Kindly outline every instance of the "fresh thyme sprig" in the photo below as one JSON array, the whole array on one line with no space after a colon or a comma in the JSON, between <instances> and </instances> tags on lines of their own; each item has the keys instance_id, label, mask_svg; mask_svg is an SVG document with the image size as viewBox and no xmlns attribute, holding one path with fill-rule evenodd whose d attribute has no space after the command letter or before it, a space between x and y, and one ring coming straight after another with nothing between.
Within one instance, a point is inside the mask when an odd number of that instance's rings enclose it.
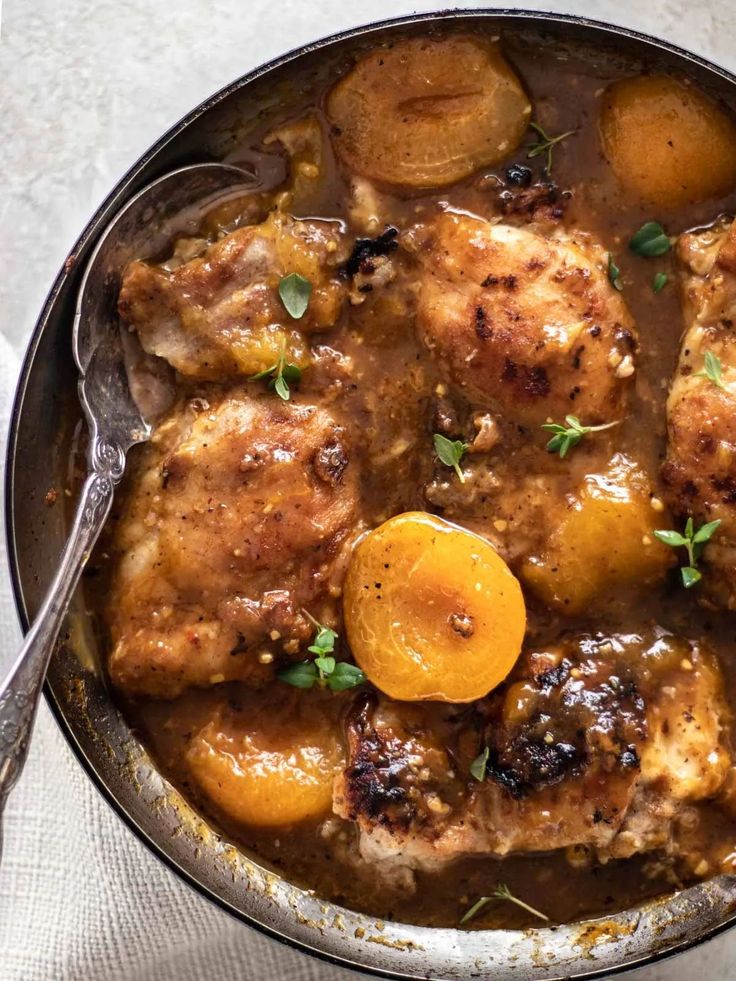
<instances>
[{"instance_id":1,"label":"fresh thyme sprig","mask_svg":"<svg viewBox=\"0 0 736 981\"><path fill-rule=\"evenodd\" d=\"M315 686L326 687L333 691L342 691L359 685L365 682L366 678L363 672L355 665L345 662L338 662L334 655L335 643L338 636L335 631L316 621L307 611L303 611L315 628L316 632L313 642L308 651L316 655L313 661L304 661L291 666L278 673L279 680L298 688L309 689Z\"/></svg>"},{"instance_id":2,"label":"fresh thyme sprig","mask_svg":"<svg viewBox=\"0 0 736 981\"><path fill-rule=\"evenodd\" d=\"M477 781L481 782L485 779L487 766L489 758L489 748L486 746L482 752L471 762L469 769L471 774Z\"/></svg>"},{"instance_id":3,"label":"fresh thyme sprig","mask_svg":"<svg viewBox=\"0 0 736 981\"><path fill-rule=\"evenodd\" d=\"M556 136L550 136L545 131L538 123L532 122L529 125L540 137L539 141L529 144L528 149L527 158L534 158L546 152L546 171L549 176L552 171L553 153L554 147L568 137L575 134L578 130L570 130Z\"/></svg>"},{"instance_id":4,"label":"fresh thyme sprig","mask_svg":"<svg viewBox=\"0 0 736 981\"><path fill-rule=\"evenodd\" d=\"M721 389L726 389L722 379L722 363L719 357L715 355L712 351L706 351L704 357L704 369L692 376L695 377L703 377L708 379L717 387Z\"/></svg>"},{"instance_id":5,"label":"fresh thyme sprig","mask_svg":"<svg viewBox=\"0 0 736 981\"><path fill-rule=\"evenodd\" d=\"M507 885L500 882L490 895L479 898L468 910L463 916L460 921L460 925L464 925L478 915L485 906L490 902L494 900L501 900L511 902L542 921L549 922L549 917L512 894Z\"/></svg>"},{"instance_id":6,"label":"fresh thyme sprig","mask_svg":"<svg viewBox=\"0 0 736 981\"><path fill-rule=\"evenodd\" d=\"M460 440L451 440L440 434L434 434L433 439L435 451L437 456L443 464L454 469L461 483L465 483L465 478L460 466L460 462L465 453L469 445Z\"/></svg>"},{"instance_id":7,"label":"fresh thyme sprig","mask_svg":"<svg viewBox=\"0 0 736 981\"><path fill-rule=\"evenodd\" d=\"M546 423L541 426L543 430L554 434L547 444L546 449L551 453L559 453L560 458L564 459L570 449L577 445L587 434L606 430L618 425L619 421L596 426L586 426L581 423L578 417L568 414L565 418L566 425L551 423Z\"/></svg>"},{"instance_id":8,"label":"fresh thyme sprig","mask_svg":"<svg viewBox=\"0 0 736 981\"><path fill-rule=\"evenodd\" d=\"M688 565L680 567L681 578L683 585L686 589L692 587L702 579L702 575L697 567L698 561L706 544L721 524L721 519L717 519L703 525L695 531L693 517L688 517L683 534L673 530L656 530L652 533L658 540L672 548L685 547L688 557Z\"/></svg>"},{"instance_id":9,"label":"fresh thyme sprig","mask_svg":"<svg viewBox=\"0 0 736 981\"><path fill-rule=\"evenodd\" d=\"M271 366L251 376L250 380L255 381L269 378L269 387L273 388L282 400L288 401L290 397L290 390L289 383L295 384L300 381L302 372L298 365L286 361L286 343L284 340L278 360Z\"/></svg>"},{"instance_id":10,"label":"fresh thyme sprig","mask_svg":"<svg viewBox=\"0 0 736 981\"><path fill-rule=\"evenodd\" d=\"M610 283L619 292L623 290L623 284L621 280L621 275L619 267L616 264L614 260L613 254L609 252L607 260L607 272Z\"/></svg>"}]
</instances>

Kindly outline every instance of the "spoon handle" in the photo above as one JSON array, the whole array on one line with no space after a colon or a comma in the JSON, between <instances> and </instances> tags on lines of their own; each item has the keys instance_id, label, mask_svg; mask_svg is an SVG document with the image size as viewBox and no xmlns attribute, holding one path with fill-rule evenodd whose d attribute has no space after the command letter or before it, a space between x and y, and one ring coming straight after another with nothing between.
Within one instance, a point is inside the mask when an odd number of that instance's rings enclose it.
<instances>
[{"instance_id":1,"label":"spoon handle","mask_svg":"<svg viewBox=\"0 0 736 981\"><path fill-rule=\"evenodd\" d=\"M82 572L111 508L114 490L122 475L124 460L123 452L101 453L96 446L91 460L99 467L90 473L82 489L72 530L61 557L59 568L31 627L18 657L0 688L0 816L7 796L19 777L25 762L43 681L54 646Z\"/></svg>"}]
</instances>

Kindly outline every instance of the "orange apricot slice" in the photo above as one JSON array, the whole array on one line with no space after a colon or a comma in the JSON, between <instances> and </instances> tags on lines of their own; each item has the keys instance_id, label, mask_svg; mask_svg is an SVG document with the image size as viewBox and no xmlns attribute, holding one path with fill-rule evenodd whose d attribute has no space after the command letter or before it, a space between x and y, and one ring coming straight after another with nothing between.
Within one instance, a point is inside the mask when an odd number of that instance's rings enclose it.
<instances>
[{"instance_id":1,"label":"orange apricot slice","mask_svg":"<svg viewBox=\"0 0 736 981\"><path fill-rule=\"evenodd\" d=\"M463 35L441 39L412 38L373 51L365 57L332 89L327 101L327 113L331 123L334 144L340 158L351 169L377 181L420 188L445 186L463 179L481 167L499 162L518 146L528 126L532 107L520 82L496 45Z\"/></svg>"},{"instance_id":2,"label":"orange apricot slice","mask_svg":"<svg viewBox=\"0 0 736 981\"><path fill-rule=\"evenodd\" d=\"M432 700L466 703L484 696L507 677L520 652L525 629L525 607L520 585L488 540L425 512L408 512L392 518L359 540L351 559L344 590L344 616L347 634L354 658L374 685L393 698L409 701Z\"/></svg>"},{"instance_id":3,"label":"orange apricot slice","mask_svg":"<svg viewBox=\"0 0 736 981\"><path fill-rule=\"evenodd\" d=\"M247 693L240 709L225 708L193 738L186 755L188 767L201 792L227 817L241 824L256 827L280 827L322 818L331 811L333 779L344 762L335 709L338 700L317 692L288 691L280 686L276 692L279 697L265 697L263 692Z\"/></svg>"},{"instance_id":4,"label":"orange apricot slice","mask_svg":"<svg viewBox=\"0 0 736 981\"><path fill-rule=\"evenodd\" d=\"M603 96L599 124L602 147L620 186L637 200L663 208L672 208L718 196L736 187L736 125L720 108L700 91L669 76L651 75L620 80L609 86Z\"/></svg>"},{"instance_id":5,"label":"orange apricot slice","mask_svg":"<svg viewBox=\"0 0 736 981\"><path fill-rule=\"evenodd\" d=\"M527 558L520 571L521 579L545 605L567 615L579 615L591 606L605 603L616 589L629 584L650 586L662 580L674 561L672 552L654 537L654 529L662 524L662 517L652 507L653 491L647 475L633 462L621 454L616 454L603 472L587 475L575 495L571 497L556 526L551 528L541 554Z\"/></svg>"}]
</instances>

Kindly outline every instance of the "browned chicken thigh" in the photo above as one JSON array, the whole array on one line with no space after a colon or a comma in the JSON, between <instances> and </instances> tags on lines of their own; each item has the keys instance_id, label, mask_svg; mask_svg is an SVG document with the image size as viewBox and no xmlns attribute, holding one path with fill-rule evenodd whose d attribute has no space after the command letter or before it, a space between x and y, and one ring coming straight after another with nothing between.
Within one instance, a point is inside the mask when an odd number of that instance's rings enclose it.
<instances>
[{"instance_id":1,"label":"browned chicken thigh","mask_svg":"<svg viewBox=\"0 0 736 981\"><path fill-rule=\"evenodd\" d=\"M275 212L264 223L237 229L208 247L202 242L203 253L186 261L158 266L139 261L132 263L125 272L118 305L123 321L136 332L145 351L165 359L183 375L212 380L257 373L275 362L283 345L288 345L290 361L303 364L308 355L299 331L327 330L334 325L340 311L345 289L336 277L339 259L337 223L325 221L299 221ZM299 321L292 320L279 297L278 288L281 278L294 272L308 279L313 286L308 309Z\"/></svg>"},{"instance_id":2,"label":"browned chicken thigh","mask_svg":"<svg viewBox=\"0 0 736 981\"><path fill-rule=\"evenodd\" d=\"M204 686L228 680L257 681L271 674L274 650L294 654L312 630L301 609L307 606L316 617L334 616L330 585L341 576L340 551L358 524L357 483L348 437L325 410L264 398L257 400L236 391L215 407L196 402L176 411L159 430L139 470L138 485L119 527L116 544L122 553L108 606L113 643L110 671L114 682L125 691L172 698L189 686Z\"/></svg>"},{"instance_id":3,"label":"browned chicken thigh","mask_svg":"<svg viewBox=\"0 0 736 981\"><path fill-rule=\"evenodd\" d=\"M488 222L447 212L430 225L419 227L406 237L407 246L415 251L421 268L417 323L420 335L451 381L473 403L488 406L514 422L537 427L550 417L559 421L572 412L588 424L600 424L621 418L626 388L635 371L634 356L637 344L633 322L619 293L607 282L603 252L587 234L547 237L532 229Z\"/></svg>"},{"instance_id":4,"label":"browned chicken thigh","mask_svg":"<svg viewBox=\"0 0 736 981\"><path fill-rule=\"evenodd\" d=\"M732 609L736 608L736 223L721 222L712 228L682 235L678 244L678 254L682 268L682 299L686 328L667 404L668 452L662 475L671 507L679 516L693 516L698 524L719 519L722 523L706 548L704 558L714 573L705 577L704 586L716 601ZM716 374L708 378L706 359L717 358Z\"/></svg>"},{"instance_id":5,"label":"browned chicken thigh","mask_svg":"<svg viewBox=\"0 0 736 981\"><path fill-rule=\"evenodd\" d=\"M686 804L716 795L726 780L730 760L724 744L727 715L719 666L708 649L664 635L647 638L636 636L572 638L551 649L523 654L510 683L474 711L434 706L430 708L365 700L354 713L348 728L349 763L335 785L336 812L359 824L361 857L373 862L383 861L389 880L406 888L413 869L435 869L462 856L546 851L581 846L600 861L658 849L677 855L678 816ZM470 777L470 764L483 746L481 771Z\"/></svg>"}]
</instances>

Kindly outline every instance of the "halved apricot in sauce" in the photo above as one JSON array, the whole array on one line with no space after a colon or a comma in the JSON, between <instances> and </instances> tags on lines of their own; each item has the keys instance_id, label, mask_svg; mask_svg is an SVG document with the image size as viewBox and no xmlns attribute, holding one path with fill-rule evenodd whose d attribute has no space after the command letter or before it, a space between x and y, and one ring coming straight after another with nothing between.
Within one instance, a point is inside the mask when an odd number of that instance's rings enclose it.
<instances>
[{"instance_id":1,"label":"halved apricot in sauce","mask_svg":"<svg viewBox=\"0 0 736 981\"><path fill-rule=\"evenodd\" d=\"M332 125L333 140L339 157L354 171L381 182L418 187L439 187L459 181L481 167L499 162L518 146L528 126L532 107L520 82L497 46L471 37L458 36L443 39L411 38L375 50L362 59L332 90L327 101L327 113Z\"/></svg>"},{"instance_id":2,"label":"halved apricot in sauce","mask_svg":"<svg viewBox=\"0 0 736 981\"><path fill-rule=\"evenodd\" d=\"M199 789L227 817L246 826L278 827L321 818L331 811L333 780L343 761L343 749L339 739L336 709L339 700L316 691L292 691L280 685L270 696L262 692L247 693L239 710L226 707L193 738L187 752L188 767Z\"/></svg>"},{"instance_id":3,"label":"halved apricot in sauce","mask_svg":"<svg viewBox=\"0 0 736 981\"><path fill-rule=\"evenodd\" d=\"M424 512L409 512L392 518L360 540L353 553L344 589L344 616L349 642L356 661L376 687L395 699L470 702L485 695L507 677L520 652L525 628L525 607L519 583L490 543L478 535Z\"/></svg>"},{"instance_id":4,"label":"halved apricot in sauce","mask_svg":"<svg viewBox=\"0 0 736 981\"><path fill-rule=\"evenodd\" d=\"M593 604L599 606L612 598L621 587L636 584L644 588L662 580L674 561L673 552L655 538L654 529L662 523L662 517L652 507L653 490L646 473L624 455L616 454L603 472L586 475L578 491L568 498L567 507L561 510L558 523L549 530L542 553L526 559L520 570L521 580L548 606L570 616L582 614Z\"/></svg>"},{"instance_id":5,"label":"halved apricot in sauce","mask_svg":"<svg viewBox=\"0 0 736 981\"><path fill-rule=\"evenodd\" d=\"M650 75L624 79L610 84L603 96L599 122L602 147L620 185L635 199L664 208L672 208L718 196L736 187L736 125L716 104L694 87L665 75Z\"/></svg>"}]
</instances>

